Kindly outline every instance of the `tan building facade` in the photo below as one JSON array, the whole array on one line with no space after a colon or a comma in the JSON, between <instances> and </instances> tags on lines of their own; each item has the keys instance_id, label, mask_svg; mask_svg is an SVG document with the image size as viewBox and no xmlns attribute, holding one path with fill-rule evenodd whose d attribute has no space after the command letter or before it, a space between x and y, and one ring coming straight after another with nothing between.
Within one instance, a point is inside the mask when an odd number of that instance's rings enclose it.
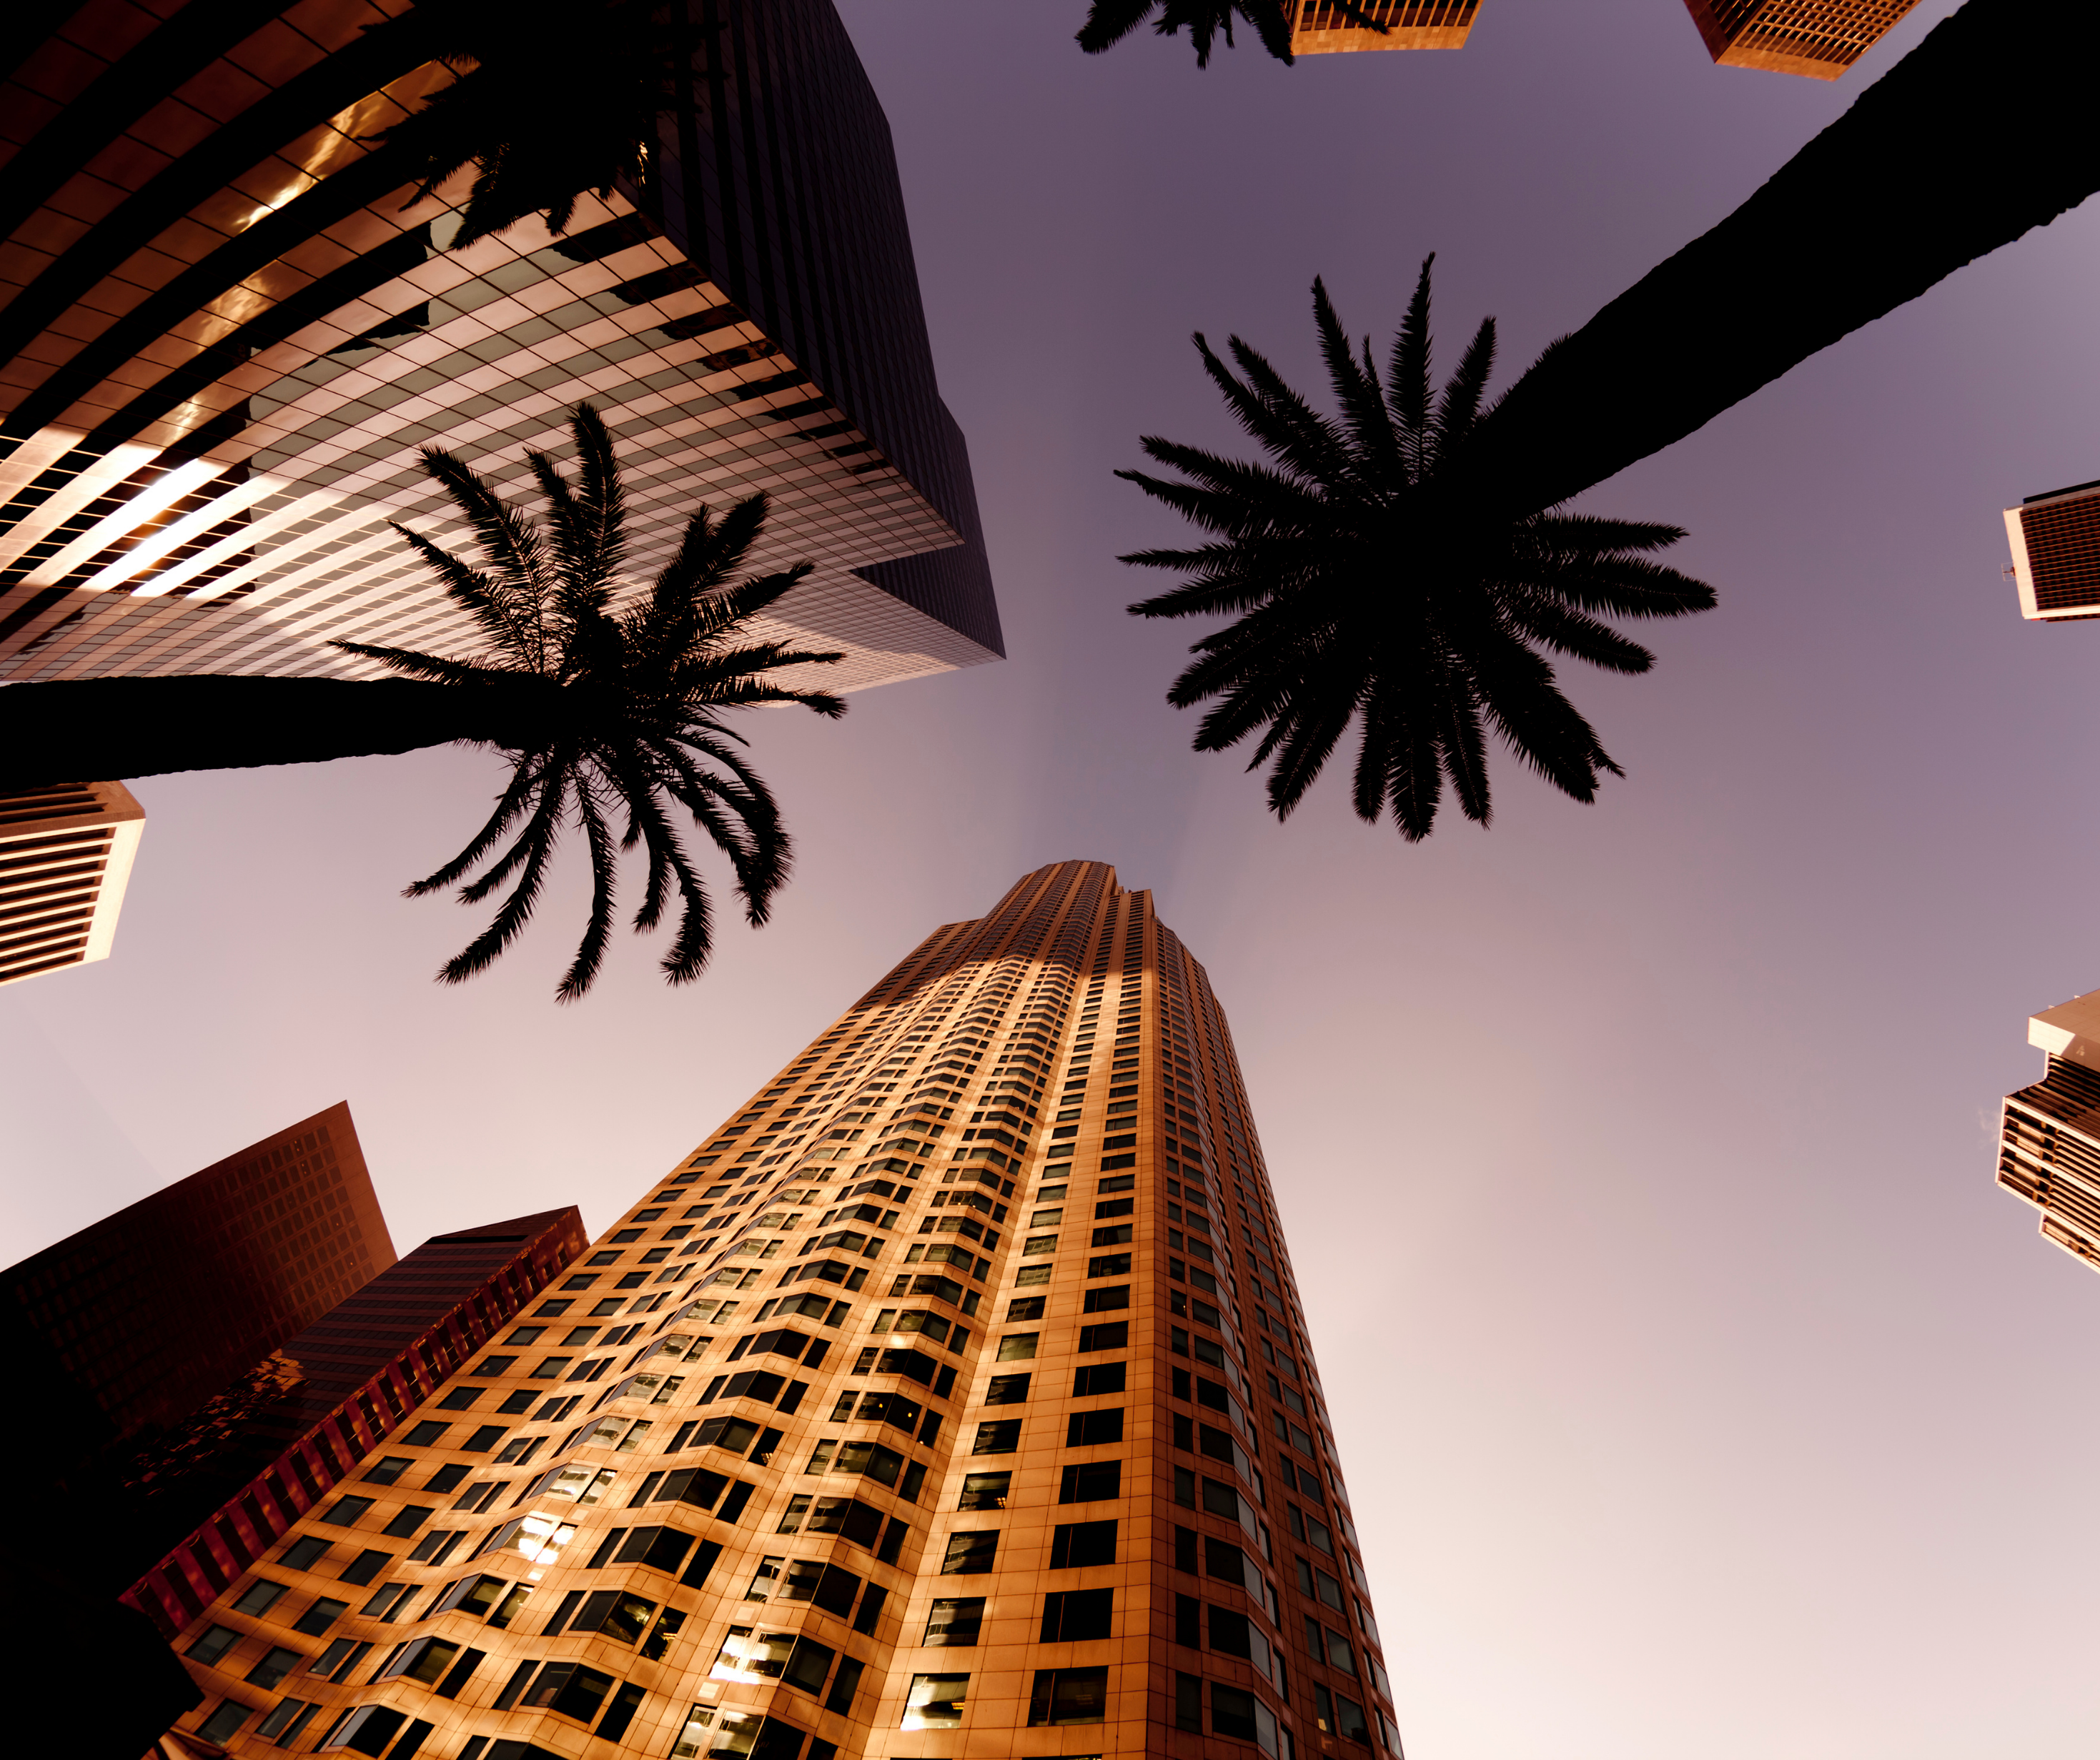
<instances>
[{"instance_id":1,"label":"tan building facade","mask_svg":"<svg viewBox=\"0 0 2100 1760\"><path fill-rule=\"evenodd\" d=\"M1910 11L1917 0L1686 0L1687 7L1714 60L1719 64L1766 69L1834 81Z\"/></svg>"},{"instance_id":2,"label":"tan building facade","mask_svg":"<svg viewBox=\"0 0 2100 1760\"><path fill-rule=\"evenodd\" d=\"M1361 0L1355 10L1387 28L1383 32L1366 27L1330 0L1289 0L1293 55L1402 49L1457 49L1463 46L1479 8L1480 0Z\"/></svg>"},{"instance_id":3,"label":"tan building facade","mask_svg":"<svg viewBox=\"0 0 2100 1760\"><path fill-rule=\"evenodd\" d=\"M1400 1755L1392 1697L1324 1397L1227 1025L1201 966L1110 867L1067 861L1026 876L986 918L942 926L624 1214L558 1282L179 1635L205 1701L168 1740L177 1752L348 1751L397 1760L740 1757Z\"/></svg>"},{"instance_id":4,"label":"tan building facade","mask_svg":"<svg viewBox=\"0 0 2100 1760\"><path fill-rule=\"evenodd\" d=\"M2011 571L2023 618L2038 621L2074 621L2100 617L2100 483L2089 482L2026 498L2019 506L2005 510L2004 517L2011 555Z\"/></svg>"},{"instance_id":5,"label":"tan building facade","mask_svg":"<svg viewBox=\"0 0 2100 1760\"><path fill-rule=\"evenodd\" d=\"M0 986L108 957L144 821L144 810L120 781L56 785L0 797Z\"/></svg>"},{"instance_id":6,"label":"tan building facade","mask_svg":"<svg viewBox=\"0 0 2100 1760\"><path fill-rule=\"evenodd\" d=\"M2008 1095L2002 1108L1998 1183L2040 1212L2040 1233L2073 1256L2100 1270L2100 992L2095 991L2040 1014L2029 1019L2029 1042L2049 1054L2045 1080Z\"/></svg>"}]
</instances>

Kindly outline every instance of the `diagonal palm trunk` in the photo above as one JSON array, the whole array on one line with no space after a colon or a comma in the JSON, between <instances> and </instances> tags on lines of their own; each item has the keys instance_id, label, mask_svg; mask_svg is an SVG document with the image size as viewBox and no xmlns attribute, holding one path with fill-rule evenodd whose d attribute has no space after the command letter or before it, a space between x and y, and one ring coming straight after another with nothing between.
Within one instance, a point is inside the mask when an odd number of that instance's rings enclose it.
<instances>
[{"instance_id":1,"label":"diagonal palm trunk","mask_svg":"<svg viewBox=\"0 0 2100 1760\"><path fill-rule=\"evenodd\" d=\"M461 741L523 749L546 737L558 693L538 680L520 680L518 689L474 689L401 679L366 681L214 675L63 681L0 687L0 793L87 778L140 777L192 769L255 767L398 753Z\"/></svg>"},{"instance_id":2,"label":"diagonal palm trunk","mask_svg":"<svg viewBox=\"0 0 2100 1760\"><path fill-rule=\"evenodd\" d=\"M1917 297L1953 271L2078 205L2100 185L2100 126L2095 124L2092 70L2100 63L2100 5L2037 8L2009 0L1970 0L1725 220L1678 253L1542 354L1479 432L1472 469L1498 504L1518 513L1556 504L1676 442L1838 339Z\"/></svg>"}]
</instances>

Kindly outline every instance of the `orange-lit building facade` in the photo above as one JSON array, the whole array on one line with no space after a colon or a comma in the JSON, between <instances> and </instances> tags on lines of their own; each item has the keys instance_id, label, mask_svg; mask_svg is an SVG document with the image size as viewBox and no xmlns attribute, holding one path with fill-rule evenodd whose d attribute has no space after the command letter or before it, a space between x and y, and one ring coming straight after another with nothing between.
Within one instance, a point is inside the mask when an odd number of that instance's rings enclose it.
<instances>
[{"instance_id":1,"label":"orange-lit building facade","mask_svg":"<svg viewBox=\"0 0 2100 1760\"><path fill-rule=\"evenodd\" d=\"M143 822L143 808L120 782L64 783L0 797L0 986L108 957Z\"/></svg>"},{"instance_id":2,"label":"orange-lit building facade","mask_svg":"<svg viewBox=\"0 0 2100 1760\"><path fill-rule=\"evenodd\" d=\"M584 1256L179 1635L205 1700L169 1740L194 1752L357 1752L393 1760L740 1757L1400 1755L1391 1693L1323 1395L1225 1019L1200 966L1109 867L1068 861L1026 876L984 919L940 927L692 1154L649 1186ZM493 1446L463 1445L500 1422Z\"/></svg>"},{"instance_id":3,"label":"orange-lit building facade","mask_svg":"<svg viewBox=\"0 0 2100 1760\"><path fill-rule=\"evenodd\" d=\"M2029 1019L2029 1043L2048 1054L2045 1078L2007 1097L2002 1108L1997 1183L2039 1211L2040 1234L2089 1266L2100 1270L2100 992L2094 992L2044 1011Z\"/></svg>"},{"instance_id":4,"label":"orange-lit building facade","mask_svg":"<svg viewBox=\"0 0 2100 1760\"><path fill-rule=\"evenodd\" d=\"M1367 27L1331 0L1286 0L1291 28L1290 47L1294 55L1401 49L1457 49L1463 46L1479 8L1480 0L1360 0L1352 10L1385 27L1383 31Z\"/></svg>"},{"instance_id":5,"label":"orange-lit building facade","mask_svg":"<svg viewBox=\"0 0 2100 1760\"><path fill-rule=\"evenodd\" d=\"M1772 70L1825 80L1837 79L1912 10L1917 0L1686 0L1687 7L1714 60L1719 64Z\"/></svg>"}]
</instances>

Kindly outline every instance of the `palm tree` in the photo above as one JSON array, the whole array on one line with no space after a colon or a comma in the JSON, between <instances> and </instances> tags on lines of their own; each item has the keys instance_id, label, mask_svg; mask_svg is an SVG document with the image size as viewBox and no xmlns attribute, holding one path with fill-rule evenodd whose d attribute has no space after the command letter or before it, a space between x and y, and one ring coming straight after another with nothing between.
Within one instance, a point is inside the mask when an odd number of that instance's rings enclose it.
<instances>
[{"instance_id":1,"label":"palm tree","mask_svg":"<svg viewBox=\"0 0 2100 1760\"><path fill-rule=\"evenodd\" d=\"M559 833L571 825L585 835L593 892L582 943L556 994L565 1001L585 994L600 968L613 921L618 851L644 847L648 861L635 931L657 927L676 888L680 922L660 967L673 984L697 978L712 951L712 909L707 890L673 824L666 801L684 807L730 863L748 922L761 926L791 865L791 843L773 797L743 755L723 711L765 703L798 703L829 718L845 713L840 697L773 682L777 669L843 658L769 642L732 646L752 621L812 571L809 563L731 585L765 522L768 499L757 493L715 519L704 507L689 518L678 552L633 605L614 608L626 546L623 491L610 435L597 411L585 404L571 420L580 469L574 486L546 455L528 455L548 508L544 526L505 504L491 484L452 454L427 447L423 460L472 527L486 565L479 569L397 524L480 633L487 652L471 659L348 642L333 644L404 675L379 681L205 676L29 683L0 689L0 793L82 775L143 776L188 769L320 761L459 741L493 746L509 755L512 772L492 816L455 859L407 891L417 896L461 882L461 901L477 903L511 882L493 921L439 975L456 983L488 967L523 929L537 905Z\"/></svg>"},{"instance_id":2,"label":"palm tree","mask_svg":"<svg viewBox=\"0 0 2100 1760\"><path fill-rule=\"evenodd\" d=\"M1355 719L1363 723L1352 792L1357 814L1374 823L1388 812L1410 842L1430 833L1447 779L1467 817L1489 821L1486 733L1492 729L1538 772L1578 801L1592 800L1601 772L1622 773L1558 687L1541 646L1621 673L1647 671L1653 656L1600 622L1601 615L1671 617L1711 607L1711 588L1643 558L1683 536L1677 528L1538 512L1512 518L1483 515L1470 456L1493 361L1494 320L1485 319L1440 396L1431 391L1431 257L1425 262L1383 378L1367 340L1356 354L1319 280L1312 286L1315 322L1341 419L1321 415L1238 336L1228 341L1238 375L1196 336L1203 367L1273 464L1247 464L1149 436L1143 449L1184 480L1118 472L1215 538L1194 549L1151 549L1123 557L1135 565L1188 571L1186 584L1129 608L1146 618L1239 614L1238 621L1199 642L1168 697L1180 708L1217 699L1198 728L1196 750L1224 750L1260 733L1250 769L1270 763L1268 800L1280 819L1294 811Z\"/></svg>"},{"instance_id":3,"label":"palm tree","mask_svg":"<svg viewBox=\"0 0 2100 1760\"><path fill-rule=\"evenodd\" d=\"M1074 40L1089 54L1100 54L1133 33L1158 7L1161 13L1154 27L1156 33L1171 36L1187 25L1199 68L1207 68L1216 37L1222 33L1227 46L1234 46L1233 21L1236 16L1252 27L1263 46L1273 57L1289 64L1294 64L1288 0L1092 0L1088 19ZM1337 11L1354 24L1386 35L1391 27L1370 15L1352 0L1331 0Z\"/></svg>"}]
</instances>

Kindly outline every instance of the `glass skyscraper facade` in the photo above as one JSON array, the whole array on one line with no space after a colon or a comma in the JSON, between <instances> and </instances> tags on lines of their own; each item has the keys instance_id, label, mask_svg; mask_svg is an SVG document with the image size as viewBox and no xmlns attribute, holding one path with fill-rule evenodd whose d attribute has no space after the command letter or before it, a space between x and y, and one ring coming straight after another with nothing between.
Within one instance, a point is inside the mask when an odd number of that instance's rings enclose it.
<instances>
[{"instance_id":1,"label":"glass skyscraper facade","mask_svg":"<svg viewBox=\"0 0 2100 1760\"><path fill-rule=\"evenodd\" d=\"M1200 965L1108 866L1072 860L1030 873L983 919L941 926L676 1167L649 1184L587 1252L178 1636L205 1698L174 1734L240 1753L346 1750L398 1760L522 1760L536 1755L836 1760L836 1756L1400 1754L1391 1691L1322 1387L1225 1017Z\"/></svg>"}]
</instances>

